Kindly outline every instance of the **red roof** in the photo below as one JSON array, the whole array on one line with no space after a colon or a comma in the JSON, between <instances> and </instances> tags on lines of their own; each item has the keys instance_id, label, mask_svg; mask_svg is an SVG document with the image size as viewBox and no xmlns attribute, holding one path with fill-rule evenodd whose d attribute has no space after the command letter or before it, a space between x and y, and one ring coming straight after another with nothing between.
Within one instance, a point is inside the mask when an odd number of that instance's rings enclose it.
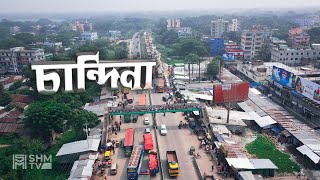
<instances>
[{"instance_id":1,"label":"red roof","mask_svg":"<svg viewBox=\"0 0 320 180\"><path fill-rule=\"evenodd\" d=\"M4 123L0 123L0 133L8 133L17 132L18 129L23 127L23 125L21 124L14 124Z\"/></svg>"},{"instance_id":2,"label":"red roof","mask_svg":"<svg viewBox=\"0 0 320 180\"><path fill-rule=\"evenodd\" d=\"M25 78L21 76L13 76L9 77L6 81L3 82L4 85L15 82L19 80L23 81Z\"/></svg>"},{"instance_id":3,"label":"red roof","mask_svg":"<svg viewBox=\"0 0 320 180\"><path fill-rule=\"evenodd\" d=\"M0 111L0 115L7 112L6 111L5 109L1 109Z\"/></svg>"},{"instance_id":4,"label":"red roof","mask_svg":"<svg viewBox=\"0 0 320 180\"><path fill-rule=\"evenodd\" d=\"M16 94L12 94L11 96L12 102L17 102L24 103L28 104L32 102L32 98L30 96L26 95Z\"/></svg>"},{"instance_id":5,"label":"red roof","mask_svg":"<svg viewBox=\"0 0 320 180\"><path fill-rule=\"evenodd\" d=\"M151 133L148 133L143 135L144 137L144 149L146 150L150 150L154 148L153 140L152 135Z\"/></svg>"},{"instance_id":6,"label":"red roof","mask_svg":"<svg viewBox=\"0 0 320 180\"><path fill-rule=\"evenodd\" d=\"M132 128L127 128L126 130L125 141L124 146L133 146L134 133L134 129Z\"/></svg>"},{"instance_id":7,"label":"red roof","mask_svg":"<svg viewBox=\"0 0 320 180\"><path fill-rule=\"evenodd\" d=\"M227 52L244 52L244 50L240 49L226 49Z\"/></svg>"},{"instance_id":8,"label":"red roof","mask_svg":"<svg viewBox=\"0 0 320 180\"><path fill-rule=\"evenodd\" d=\"M17 121L17 117L4 117L0 118L0 123L16 123Z\"/></svg>"},{"instance_id":9,"label":"red roof","mask_svg":"<svg viewBox=\"0 0 320 180\"><path fill-rule=\"evenodd\" d=\"M17 117L21 115L23 113L19 111L19 110L15 108L10 111L8 113L5 117Z\"/></svg>"},{"instance_id":10,"label":"red roof","mask_svg":"<svg viewBox=\"0 0 320 180\"><path fill-rule=\"evenodd\" d=\"M157 155L153 154L150 154L149 157L150 161L149 159L149 166L150 170L155 169L159 168L158 167L158 162Z\"/></svg>"}]
</instances>

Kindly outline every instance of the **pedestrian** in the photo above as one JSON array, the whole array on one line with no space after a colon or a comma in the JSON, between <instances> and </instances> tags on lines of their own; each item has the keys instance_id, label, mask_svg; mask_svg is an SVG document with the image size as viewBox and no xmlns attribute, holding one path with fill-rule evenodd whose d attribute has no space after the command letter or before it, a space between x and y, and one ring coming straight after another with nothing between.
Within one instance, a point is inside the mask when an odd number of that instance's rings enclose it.
<instances>
[{"instance_id":1,"label":"pedestrian","mask_svg":"<svg viewBox=\"0 0 320 180\"><path fill-rule=\"evenodd\" d=\"M212 173L214 170L214 165L212 165Z\"/></svg>"},{"instance_id":2,"label":"pedestrian","mask_svg":"<svg viewBox=\"0 0 320 180\"><path fill-rule=\"evenodd\" d=\"M120 126L118 126L118 130L120 133Z\"/></svg>"},{"instance_id":3,"label":"pedestrian","mask_svg":"<svg viewBox=\"0 0 320 180\"><path fill-rule=\"evenodd\" d=\"M115 132L115 135L117 135L117 132Z\"/></svg>"},{"instance_id":4,"label":"pedestrian","mask_svg":"<svg viewBox=\"0 0 320 180\"><path fill-rule=\"evenodd\" d=\"M121 127L122 121L119 122L119 123Z\"/></svg>"}]
</instances>

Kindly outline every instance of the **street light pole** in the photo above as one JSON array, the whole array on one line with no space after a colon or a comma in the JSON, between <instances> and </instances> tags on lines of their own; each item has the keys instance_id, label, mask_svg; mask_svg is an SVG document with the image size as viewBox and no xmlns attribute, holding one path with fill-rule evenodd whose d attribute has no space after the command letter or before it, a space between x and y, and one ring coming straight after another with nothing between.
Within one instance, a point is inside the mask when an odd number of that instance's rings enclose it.
<instances>
[{"instance_id":1,"label":"street light pole","mask_svg":"<svg viewBox=\"0 0 320 180\"><path fill-rule=\"evenodd\" d=\"M86 127L82 129L84 130L82 131L86 132L87 139L88 149L89 147L89 142L88 135L89 137L90 128L87 127L87 123L87 121L85 125Z\"/></svg>"}]
</instances>

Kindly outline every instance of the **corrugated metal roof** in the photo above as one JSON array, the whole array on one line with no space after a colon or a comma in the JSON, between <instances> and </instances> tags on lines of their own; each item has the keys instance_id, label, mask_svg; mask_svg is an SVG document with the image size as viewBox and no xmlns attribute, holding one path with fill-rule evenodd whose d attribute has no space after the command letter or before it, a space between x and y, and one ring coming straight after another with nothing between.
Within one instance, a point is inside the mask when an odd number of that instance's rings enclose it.
<instances>
[{"instance_id":1,"label":"corrugated metal roof","mask_svg":"<svg viewBox=\"0 0 320 180\"><path fill-rule=\"evenodd\" d=\"M250 161L256 170L257 169L278 169L278 167L272 163L273 162L269 159L250 159Z\"/></svg>"},{"instance_id":2,"label":"corrugated metal roof","mask_svg":"<svg viewBox=\"0 0 320 180\"><path fill-rule=\"evenodd\" d=\"M318 164L320 159L320 157L316 154L310 149L305 145L303 145L297 148L296 149L304 155L305 155L315 163Z\"/></svg>"},{"instance_id":3,"label":"corrugated metal roof","mask_svg":"<svg viewBox=\"0 0 320 180\"><path fill-rule=\"evenodd\" d=\"M87 139L89 140L85 140L77 141L65 144L62 146L56 155L56 156L60 156L72 154L83 152L92 151L98 151L98 148L100 143L100 139ZM89 143L89 147L88 145Z\"/></svg>"}]
</instances>

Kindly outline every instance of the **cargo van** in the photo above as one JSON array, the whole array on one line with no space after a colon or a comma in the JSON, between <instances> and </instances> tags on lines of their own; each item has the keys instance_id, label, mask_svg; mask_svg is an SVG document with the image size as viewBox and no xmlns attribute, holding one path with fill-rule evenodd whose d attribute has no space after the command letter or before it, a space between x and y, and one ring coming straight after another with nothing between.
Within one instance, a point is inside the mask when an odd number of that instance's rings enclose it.
<instances>
[{"instance_id":1,"label":"cargo van","mask_svg":"<svg viewBox=\"0 0 320 180\"><path fill-rule=\"evenodd\" d=\"M110 171L111 175L116 175L117 173L117 164L115 163L114 162L111 166Z\"/></svg>"}]
</instances>

